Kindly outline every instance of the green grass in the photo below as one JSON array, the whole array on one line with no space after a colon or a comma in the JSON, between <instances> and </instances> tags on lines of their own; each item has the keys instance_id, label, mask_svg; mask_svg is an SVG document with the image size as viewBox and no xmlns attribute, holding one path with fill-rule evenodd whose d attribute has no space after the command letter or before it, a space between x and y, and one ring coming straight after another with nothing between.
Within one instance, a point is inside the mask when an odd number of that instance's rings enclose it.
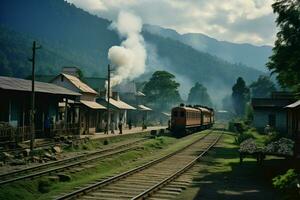
<instances>
[{"instance_id":1,"label":"green grass","mask_svg":"<svg viewBox=\"0 0 300 200\"><path fill-rule=\"evenodd\" d=\"M285 166L281 163L286 163L285 160L277 158L269 158L265 160L262 166L256 164L256 160L252 158L245 158L242 164L239 163L238 145L235 145L234 134L230 132L226 132L221 141L209 154L200 161L199 172L193 181L193 185L179 195L177 199L183 200L188 199L231 199L235 200L244 199L271 199L273 200L282 199L282 195L272 187L271 180L280 171L284 171ZM259 135L255 135L262 143L265 139Z\"/></svg>"},{"instance_id":2,"label":"green grass","mask_svg":"<svg viewBox=\"0 0 300 200\"><path fill-rule=\"evenodd\" d=\"M32 180L21 181L3 186L0 187L0 199L12 200L15 199L24 199L28 200L33 199L52 199L56 196L58 196L63 193L73 191L75 187L81 186L101 178L109 176L126 171L143 163L149 162L149 161L176 150L190 143L204 134L207 131L202 131L204 132L191 135L182 139L177 139L172 137L162 136L147 141L137 149L108 158L98 162L96 167L89 168L73 174L69 174L72 179L68 182L49 181L49 192L43 193L39 192L38 189L39 182L46 179L44 178Z\"/></svg>"},{"instance_id":3,"label":"green grass","mask_svg":"<svg viewBox=\"0 0 300 200\"><path fill-rule=\"evenodd\" d=\"M63 150L66 152L79 152L86 151L97 150L102 149L110 145L125 141L131 139L136 139L145 137L149 137L149 132L141 132L139 133L129 134L123 135L120 137L113 137L101 138L93 140L86 140L86 142L83 142L85 140L81 140L82 142L81 142L77 145L63 147L65 148Z\"/></svg>"}]
</instances>

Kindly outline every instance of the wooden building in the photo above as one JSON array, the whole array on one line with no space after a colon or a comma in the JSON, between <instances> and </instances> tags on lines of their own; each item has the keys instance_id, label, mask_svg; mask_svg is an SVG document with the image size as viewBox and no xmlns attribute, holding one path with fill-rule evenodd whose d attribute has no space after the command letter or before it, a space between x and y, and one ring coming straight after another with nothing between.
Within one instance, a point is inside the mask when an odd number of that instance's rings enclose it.
<instances>
[{"instance_id":1,"label":"wooden building","mask_svg":"<svg viewBox=\"0 0 300 200\"><path fill-rule=\"evenodd\" d=\"M287 126L288 134L294 138L295 144L295 156L296 154L299 158L300 156L300 100L297 101L285 107L287 111Z\"/></svg>"},{"instance_id":2,"label":"wooden building","mask_svg":"<svg viewBox=\"0 0 300 200\"><path fill-rule=\"evenodd\" d=\"M31 98L31 80L27 80L23 79L0 76L0 122L7 124L6 128L11 127L16 128L14 129L19 130L18 133L22 133L22 139L24 140L29 139L30 130L29 126L30 124ZM53 84L35 81L35 117L36 137L43 137L47 136L45 132L45 125L47 122L49 127L50 124L55 125L59 118L59 102L63 101L63 99L75 99L81 95L76 92L70 90ZM0 130L0 135L5 133L4 128Z\"/></svg>"},{"instance_id":3,"label":"wooden building","mask_svg":"<svg viewBox=\"0 0 300 200\"><path fill-rule=\"evenodd\" d=\"M288 132L287 131L287 111L284 107L294 102L296 101L293 99L286 99L264 98L253 98L251 104L252 102L253 112L253 124L256 129L261 132L263 132L266 126L268 125L275 129L275 130L284 133Z\"/></svg>"},{"instance_id":4,"label":"wooden building","mask_svg":"<svg viewBox=\"0 0 300 200\"><path fill-rule=\"evenodd\" d=\"M136 108L128 104L121 100L120 101L119 94L116 92L112 92L112 94L110 98L109 105L110 110L109 121L108 123L114 122L115 126L115 129L117 129L117 125L119 122L120 121L124 124L126 124L127 120L127 112L130 110L136 110ZM97 101L98 102L103 105L107 105L107 99L104 95L104 97L98 98ZM103 120L106 121L106 119Z\"/></svg>"},{"instance_id":5,"label":"wooden building","mask_svg":"<svg viewBox=\"0 0 300 200\"><path fill-rule=\"evenodd\" d=\"M79 115L76 119L80 125L80 134L89 134L94 133L100 129L101 123L103 119L106 107L96 102L96 98L98 97L98 93L80 80L78 77L68 74L62 73L55 77L51 82L55 84L66 88L73 91L82 94L73 104L66 102L68 104L72 107L73 106L79 106Z\"/></svg>"}]
</instances>

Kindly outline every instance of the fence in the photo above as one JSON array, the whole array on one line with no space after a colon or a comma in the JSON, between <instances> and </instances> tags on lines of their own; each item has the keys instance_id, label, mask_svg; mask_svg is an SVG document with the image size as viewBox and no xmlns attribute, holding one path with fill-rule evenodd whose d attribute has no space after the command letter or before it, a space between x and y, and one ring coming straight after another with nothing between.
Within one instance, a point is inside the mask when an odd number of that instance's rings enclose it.
<instances>
[{"instance_id":1,"label":"fence","mask_svg":"<svg viewBox=\"0 0 300 200\"><path fill-rule=\"evenodd\" d=\"M30 140L31 136L31 127L29 126L17 127L12 127L6 124L1 124L0 129L0 142L4 142L6 143L13 142L11 143L26 141L26 140ZM35 138L53 138L54 136L67 135L74 135L79 134L79 124L70 123L68 124L58 123L60 124L56 124L50 125L50 127L49 128L37 129L35 131Z\"/></svg>"}]
</instances>

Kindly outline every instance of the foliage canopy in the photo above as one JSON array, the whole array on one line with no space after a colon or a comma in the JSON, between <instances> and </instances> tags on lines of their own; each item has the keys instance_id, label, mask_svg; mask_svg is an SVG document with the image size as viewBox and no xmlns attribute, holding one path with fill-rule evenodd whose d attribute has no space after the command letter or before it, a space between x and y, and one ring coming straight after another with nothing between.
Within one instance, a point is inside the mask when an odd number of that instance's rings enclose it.
<instances>
[{"instance_id":1,"label":"foliage canopy","mask_svg":"<svg viewBox=\"0 0 300 200\"><path fill-rule=\"evenodd\" d=\"M300 0L276 0L272 5L274 13L278 14L276 21L279 31L277 34L277 39L275 42L275 46L273 49L273 54L270 58L270 60L267 64L267 66L272 72L277 74L277 78L279 82L283 87L287 87L299 92L300 90L300 26Z\"/></svg>"},{"instance_id":2,"label":"foliage canopy","mask_svg":"<svg viewBox=\"0 0 300 200\"><path fill-rule=\"evenodd\" d=\"M166 71L155 71L149 81L146 83L143 89L143 93L146 95L146 99L147 103L158 110L170 110L168 109L181 101L181 98L178 91L180 84L175 81L175 76L172 74Z\"/></svg>"},{"instance_id":3,"label":"foliage canopy","mask_svg":"<svg viewBox=\"0 0 300 200\"><path fill-rule=\"evenodd\" d=\"M207 88L205 87L201 84L197 82L196 83L190 90L188 97L188 103L191 104L198 104L207 106L212 107L212 102L210 97L207 91Z\"/></svg>"}]
</instances>

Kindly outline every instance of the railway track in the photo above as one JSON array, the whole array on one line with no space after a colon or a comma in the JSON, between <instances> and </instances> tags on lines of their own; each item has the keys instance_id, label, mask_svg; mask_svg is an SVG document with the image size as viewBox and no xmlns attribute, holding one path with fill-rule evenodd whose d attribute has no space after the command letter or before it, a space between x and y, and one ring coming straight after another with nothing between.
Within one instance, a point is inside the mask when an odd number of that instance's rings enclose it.
<instances>
[{"instance_id":1,"label":"railway track","mask_svg":"<svg viewBox=\"0 0 300 200\"><path fill-rule=\"evenodd\" d=\"M192 143L177 151L133 169L102 181L94 183L71 193L58 197L57 200L74 199L94 200L99 199L107 200L116 199L145 199L171 182L189 169L206 153L217 143L221 136L221 134L216 134L212 131ZM176 188L170 188L170 192L176 192Z\"/></svg>"},{"instance_id":2,"label":"railway track","mask_svg":"<svg viewBox=\"0 0 300 200\"><path fill-rule=\"evenodd\" d=\"M0 186L6 184L18 181L27 179L31 179L43 176L62 171L71 170L76 167L83 165L83 164L92 163L104 158L125 152L131 150L138 148L139 144L149 139L147 138L141 138L143 139L138 139L121 145L117 145L111 148L104 149L81 155L68 158L39 165L22 169L21 170L13 171L8 173L0 174ZM92 165L89 166L92 167Z\"/></svg>"}]
</instances>

